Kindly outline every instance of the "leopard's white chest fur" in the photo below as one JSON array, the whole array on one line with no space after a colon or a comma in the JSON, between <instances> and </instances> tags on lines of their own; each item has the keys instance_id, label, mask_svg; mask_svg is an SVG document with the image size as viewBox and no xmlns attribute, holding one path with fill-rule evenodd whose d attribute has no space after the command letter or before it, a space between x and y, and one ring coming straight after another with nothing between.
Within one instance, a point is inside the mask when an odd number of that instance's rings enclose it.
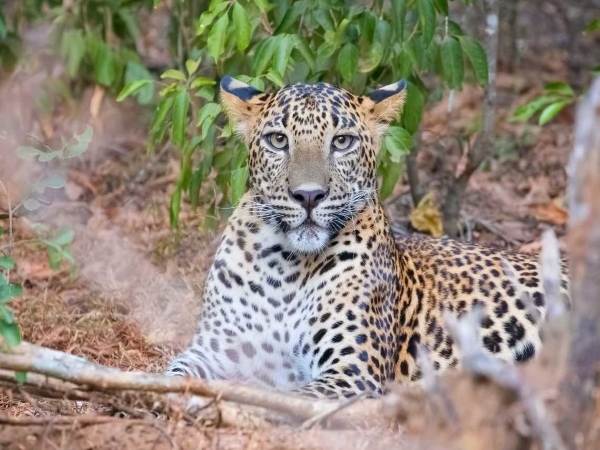
<instances>
[{"instance_id":1,"label":"leopard's white chest fur","mask_svg":"<svg viewBox=\"0 0 600 450\"><path fill-rule=\"evenodd\" d=\"M204 303L196 339L198 358L205 359L214 372L214 377L254 382L268 385L281 389L290 390L312 381L310 317L317 306L315 282L305 279L307 272L305 259L292 254L282 233L269 226L263 226L254 233L232 227L224 235L205 286Z\"/></svg>"}]
</instances>

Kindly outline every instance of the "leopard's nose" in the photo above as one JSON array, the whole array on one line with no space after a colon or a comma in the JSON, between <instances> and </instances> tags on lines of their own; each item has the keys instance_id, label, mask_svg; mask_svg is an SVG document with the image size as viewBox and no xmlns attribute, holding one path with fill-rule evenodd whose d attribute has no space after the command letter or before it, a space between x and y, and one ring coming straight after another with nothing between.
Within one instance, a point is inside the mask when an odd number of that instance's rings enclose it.
<instances>
[{"instance_id":1,"label":"leopard's nose","mask_svg":"<svg viewBox=\"0 0 600 450\"><path fill-rule=\"evenodd\" d=\"M302 189L298 189L293 191L290 190L290 196L296 201L309 213L324 199L327 197L328 191L321 189L314 189L310 190Z\"/></svg>"}]
</instances>

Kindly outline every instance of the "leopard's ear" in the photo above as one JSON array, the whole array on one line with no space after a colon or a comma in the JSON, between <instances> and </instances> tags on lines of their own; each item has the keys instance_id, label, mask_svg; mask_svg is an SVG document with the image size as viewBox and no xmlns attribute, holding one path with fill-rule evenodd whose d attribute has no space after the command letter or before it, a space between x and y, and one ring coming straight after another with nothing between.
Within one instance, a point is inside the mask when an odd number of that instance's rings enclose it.
<instances>
[{"instance_id":1,"label":"leopard's ear","mask_svg":"<svg viewBox=\"0 0 600 450\"><path fill-rule=\"evenodd\" d=\"M220 92L221 102L229 119L233 124L235 130L241 137L246 138L249 132L252 128L260 110L270 95L263 92L247 84L228 76L224 76L221 80L220 85Z\"/></svg>"},{"instance_id":2,"label":"leopard's ear","mask_svg":"<svg viewBox=\"0 0 600 450\"><path fill-rule=\"evenodd\" d=\"M406 98L406 87L407 83L404 79L397 82L377 89L364 97L365 101L363 103L367 110L367 113L377 122L384 125L388 125L392 122L397 119L402 111Z\"/></svg>"}]
</instances>

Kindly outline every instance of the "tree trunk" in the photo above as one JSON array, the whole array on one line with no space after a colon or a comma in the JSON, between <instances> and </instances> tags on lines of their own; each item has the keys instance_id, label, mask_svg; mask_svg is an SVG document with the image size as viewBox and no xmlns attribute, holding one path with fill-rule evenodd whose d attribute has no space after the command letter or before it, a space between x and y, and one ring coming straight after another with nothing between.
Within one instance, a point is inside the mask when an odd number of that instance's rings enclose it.
<instances>
[{"instance_id":1,"label":"tree trunk","mask_svg":"<svg viewBox=\"0 0 600 450\"><path fill-rule=\"evenodd\" d=\"M468 155L467 166L461 175L455 179L448 191L443 208L443 225L445 234L453 237L458 235L460 214L463 198L471 176L491 152L494 133L496 113L496 99L497 95L496 80L498 49L499 9L500 0L485 0L484 7L486 18L486 35L485 44L488 61L489 82L485 90L483 109L483 127Z\"/></svg>"},{"instance_id":2,"label":"tree trunk","mask_svg":"<svg viewBox=\"0 0 600 450\"><path fill-rule=\"evenodd\" d=\"M600 449L600 434L597 426L599 406L597 394L598 378L600 371L600 102L600 78L597 78L588 95L579 108L576 121L575 144L569 165L569 183L568 192L570 212L569 247L573 311L571 319L571 338L567 371L562 387L563 405L558 423L562 424L562 432L570 448L583 448Z\"/></svg>"}]
</instances>

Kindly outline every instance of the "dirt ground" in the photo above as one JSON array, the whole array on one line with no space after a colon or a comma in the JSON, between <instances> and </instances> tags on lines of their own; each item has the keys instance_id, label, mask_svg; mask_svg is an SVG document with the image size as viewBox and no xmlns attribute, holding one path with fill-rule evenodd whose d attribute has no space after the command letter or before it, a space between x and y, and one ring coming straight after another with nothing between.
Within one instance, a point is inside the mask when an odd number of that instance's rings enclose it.
<instances>
[{"instance_id":1,"label":"dirt ground","mask_svg":"<svg viewBox=\"0 0 600 450\"><path fill-rule=\"evenodd\" d=\"M202 231L203 211L193 212L187 204L183 206L180 229L169 229L169 197L178 173L178 153L167 145L148 157L145 148L146 113L133 103L117 104L99 88L89 87L79 99L60 103L52 115L43 115L33 105L43 86L44 71L54 70L54 62L39 56L37 71L16 74L0 83L0 131L9 130L0 138L0 178L6 182L14 202L18 202L21 190L37 176L37 168L23 165L14 155L15 146L33 142L28 135L37 136L50 146L90 123L96 132L91 149L77 163L55 169L67 178L67 188L56 193L50 207L16 222L16 241L31 236L30 223L40 221L58 227L69 224L76 231L73 252L79 268L74 278L67 267L52 272L42 251L22 245L15 247L16 279L24 285L24 296L12 303L26 341L82 356L94 362L127 370L160 371L171 356L186 344L192 333L205 274L215 250L218 235ZM471 180L464 207L467 230L464 239L510 250L537 251L542 231L551 225L563 237L568 216L565 203L566 165L572 144L573 109L567 109L551 124L544 127L512 123L507 119L517 106L541 93L543 82L570 77L568 52L548 49L542 53L524 55L516 73L501 72L498 77L499 101L495 154ZM240 430L236 433L201 428L190 434L188 428L161 422L127 421L106 417L107 423L65 425L48 419L59 415L91 413L88 405L49 401L26 401L13 392L0 390L0 410L12 417L32 419L22 427L0 424L0 449L137 448L236 448L259 449L282 448L350 448L325 430L304 433L299 443L299 431L290 429L275 435L263 430ZM467 133L477 123L482 92L479 88L467 87L454 97L452 113L448 114L447 97L427 111L423 125L423 143L418 166L427 189L440 193L461 160L460 150L449 136ZM407 228L411 202L405 179L388 202L391 219ZM375 448L390 448L390 441L381 438Z\"/></svg>"}]
</instances>

